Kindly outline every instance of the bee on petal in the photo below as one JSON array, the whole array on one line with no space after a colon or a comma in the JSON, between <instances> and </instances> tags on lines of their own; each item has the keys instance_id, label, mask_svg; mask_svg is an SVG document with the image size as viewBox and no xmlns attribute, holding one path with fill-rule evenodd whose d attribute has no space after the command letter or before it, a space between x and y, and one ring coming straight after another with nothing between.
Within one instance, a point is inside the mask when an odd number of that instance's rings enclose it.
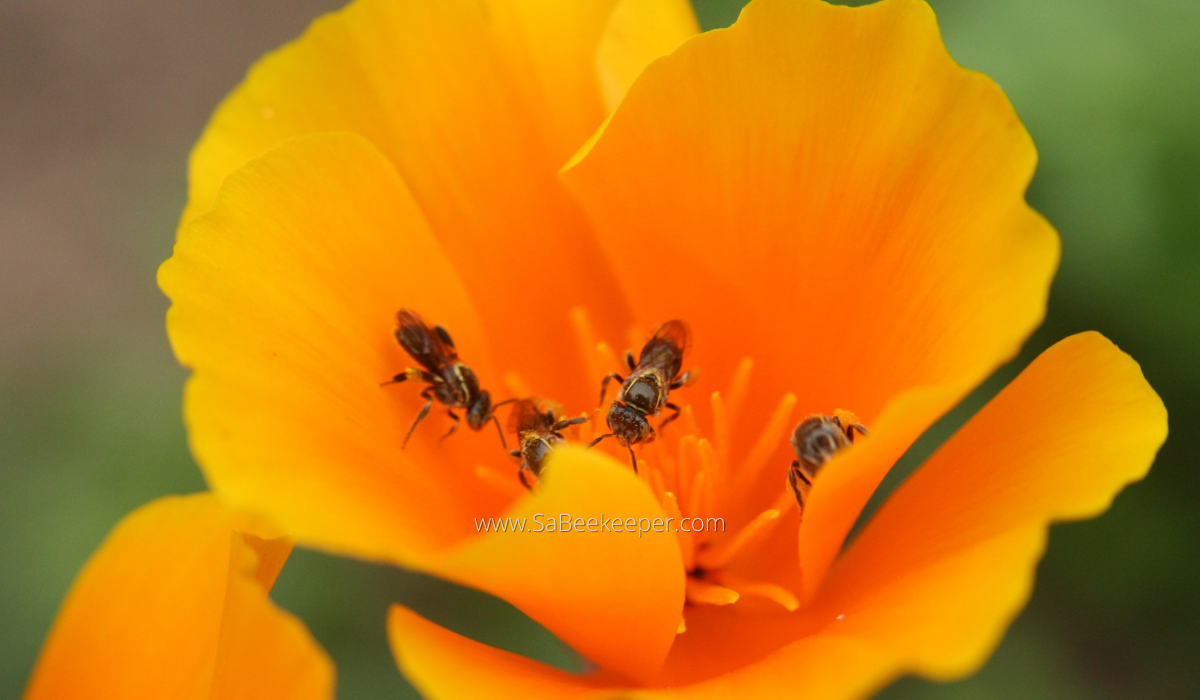
<instances>
[{"instance_id":1,"label":"bee on petal","mask_svg":"<svg viewBox=\"0 0 1200 700\"><path fill-rule=\"evenodd\" d=\"M554 402L538 398L516 400L509 417L509 430L518 436L519 448L511 451L512 456L522 460L517 474L523 485L530 490L537 483L551 451L566 443L560 431L588 420L590 416L583 416L571 419L562 419L562 407Z\"/></svg>"},{"instance_id":2,"label":"bee on petal","mask_svg":"<svg viewBox=\"0 0 1200 700\"><path fill-rule=\"evenodd\" d=\"M452 338L442 326L428 326L416 312L402 308L397 314L397 325L394 334L399 344L422 368L408 368L380 386L408 381L422 381L428 383L421 393L426 402L407 433L402 446L406 446L418 424L427 417L435 401L448 407L447 413L454 422L442 440L453 434L462 420L452 409L466 409L467 425L478 432L489 420L495 423L503 446L507 445L494 409L510 401L492 405L489 393L481 388L477 377L471 368L459 360Z\"/></svg>"},{"instance_id":3,"label":"bee on petal","mask_svg":"<svg viewBox=\"0 0 1200 700\"><path fill-rule=\"evenodd\" d=\"M690 385L699 377L696 370L680 373L690 334L686 324L679 320L670 320L660 326L644 346L636 363L632 351L626 352L626 360L631 372L626 378L612 372L602 381L600 402L603 402L609 382L614 379L621 382L621 388L607 414L607 424L611 432L595 439L591 446L608 437L614 437L629 450L633 469L637 472L637 461L632 445L653 439L656 432L647 419L658 415L665 407L674 411L658 426L659 431L680 415L681 408L668 400L670 391Z\"/></svg>"},{"instance_id":4,"label":"bee on petal","mask_svg":"<svg viewBox=\"0 0 1200 700\"><path fill-rule=\"evenodd\" d=\"M809 492L818 470L836 454L853 443L855 432L865 436L868 432L854 415L846 411L837 411L834 416L815 414L802 420L794 430L791 440L797 459L792 462L789 472L788 481L802 513Z\"/></svg>"}]
</instances>

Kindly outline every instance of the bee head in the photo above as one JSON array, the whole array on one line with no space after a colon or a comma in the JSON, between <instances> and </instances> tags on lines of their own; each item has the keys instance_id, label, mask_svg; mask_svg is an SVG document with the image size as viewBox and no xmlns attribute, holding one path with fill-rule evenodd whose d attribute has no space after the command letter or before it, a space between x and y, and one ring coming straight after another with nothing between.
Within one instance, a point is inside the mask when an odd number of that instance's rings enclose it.
<instances>
[{"instance_id":1,"label":"bee head","mask_svg":"<svg viewBox=\"0 0 1200 700\"><path fill-rule=\"evenodd\" d=\"M850 445L850 441L844 430L836 420L823 415L815 415L805 419L795 429L791 441L798 459L807 464L815 470L829 460L840 450Z\"/></svg>"},{"instance_id":2,"label":"bee head","mask_svg":"<svg viewBox=\"0 0 1200 700\"><path fill-rule=\"evenodd\" d=\"M652 434L652 429L645 415L635 406L627 405L620 402L613 402L607 415L607 423L609 428L622 444L626 446L642 442Z\"/></svg>"},{"instance_id":3,"label":"bee head","mask_svg":"<svg viewBox=\"0 0 1200 700\"><path fill-rule=\"evenodd\" d=\"M492 417L490 395L486 390L480 390L469 405L466 417L467 423L472 429L477 431L481 429L486 422Z\"/></svg>"}]
</instances>

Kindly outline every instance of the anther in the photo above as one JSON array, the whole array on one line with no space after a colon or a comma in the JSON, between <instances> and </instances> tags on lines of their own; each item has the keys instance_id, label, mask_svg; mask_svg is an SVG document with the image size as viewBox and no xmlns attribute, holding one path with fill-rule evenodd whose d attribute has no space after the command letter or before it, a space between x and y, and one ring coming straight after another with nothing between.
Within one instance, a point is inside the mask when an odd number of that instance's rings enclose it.
<instances>
[{"instance_id":1,"label":"anther","mask_svg":"<svg viewBox=\"0 0 1200 700\"><path fill-rule=\"evenodd\" d=\"M739 594L732 589L699 579L693 576L688 576L686 582L685 595L687 602L694 604L727 605L734 603L739 599Z\"/></svg>"}]
</instances>

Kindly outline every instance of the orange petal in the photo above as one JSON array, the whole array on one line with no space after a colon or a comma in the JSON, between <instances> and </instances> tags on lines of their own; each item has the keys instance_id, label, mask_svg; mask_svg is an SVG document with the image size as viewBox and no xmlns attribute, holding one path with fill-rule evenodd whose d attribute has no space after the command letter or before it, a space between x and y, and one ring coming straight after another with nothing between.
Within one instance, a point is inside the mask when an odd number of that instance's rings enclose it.
<instances>
[{"instance_id":1,"label":"orange petal","mask_svg":"<svg viewBox=\"0 0 1200 700\"><path fill-rule=\"evenodd\" d=\"M353 131L375 144L399 171L480 311L502 369L516 369L540 392L558 397L572 411L589 404L594 387L582 391L583 361L572 352L563 353L558 342L569 330L568 310L579 304L588 307L597 326L609 336L623 330L629 314L585 218L555 178L558 168L598 126L606 114L595 73L595 54L615 0L446 0L396 3L383 0L361 0L317 20L301 38L262 59L217 111L192 155L186 222L209 208L223 179L246 162L287 139L316 132Z\"/></svg>"},{"instance_id":2,"label":"orange petal","mask_svg":"<svg viewBox=\"0 0 1200 700\"><path fill-rule=\"evenodd\" d=\"M406 608L395 604L389 612L388 630L394 655L400 668L410 682L429 700L476 700L481 697L496 700L566 700L591 696L604 686L525 658L484 645L456 634L422 618Z\"/></svg>"},{"instance_id":3,"label":"orange petal","mask_svg":"<svg viewBox=\"0 0 1200 700\"><path fill-rule=\"evenodd\" d=\"M167 329L179 361L194 370L184 397L191 446L211 486L233 507L265 513L290 534L316 546L374 558L395 558L395 550L436 547L471 533L466 507L501 509L505 501L491 490L477 488L472 466L500 452L495 433L477 434L465 428L440 450L436 443L449 424L441 410L417 430L406 451L399 448L423 401L414 385L379 386L412 362L392 337L396 309L410 307L452 330L460 353L491 387L498 382L475 310L410 195L386 159L360 136L323 134L300 138L276 148L229 177L213 210L183 227L173 257L161 267L158 283L172 300Z\"/></svg>"},{"instance_id":4,"label":"orange petal","mask_svg":"<svg viewBox=\"0 0 1200 700\"><path fill-rule=\"evenodd\" d=\"M266 540L237 530L242 525L209 494L161 499L136 511L119 524L81 572L58 615L26 691L25 700L72 698L127 700L141 698L316 699L333 697L333 667L299 620L273 606L265 594L291 546L282 540Z\"/></svg>"},{"instance_id":5,"label":"orange petal","mask_svg":"<svg viewBox=\"0 0 1200 700\"><path fill-rule=\"evenodd\" d=\"M999 640L1005 627L1027 599L1049 522L1091 517L1104 511L1122 486L1144 477L1167 433L1167 412L1135 362L1097 333L1084 333L1065 339L1046 351L938 451L885 504L831 572L822 608L846 613L840 633L857 635L893 652L908 667L941 679L963 675L980 665Z\"/></svg>"},{"instance_id":6,"label":"orange petal","mask_svg":"<svg viewBox=\"0 0 1200 700\"><path fill-rule=\"evenodd\" d=\"M391 336L394 310L402 305L419 308L453 329L461 355L478 368L486 386L494 375L469 301L390 164L358 136L325 134L300 138L278 147L229 178L214 209L185 227L174 257L163 266L159 281L174 301L168 327L180 360L195 369L184 399L193 449L213 488L239 508L264 513L298 541L322 549L431 571L505 598L598 663L637 677L660 665L673 639L683 601L683 569L674 533L538 535L479 534L474 519L498 516L512 497L479 483L474 464L509 462L494 433L463 430L438 447L446 422L422 424L406 451L399 446L422 401L415 386L378 386L409 362ZM570 456L534 497L526 495L505 516L568 513L575 517L665 518L658 504L624 466L597 455Z\"/></svg>"},{"instance_id":7,"label":"orange petal","mask_svg":"<svg viewBox=\"0 0 1200 700\"><path fill-rule=\"evenodd\" d=\"M513 604L602 668L641 680L658 671L674 640L683 607L685 574L676 537L656 499L625 466L602 454L569 447L554 454L535 496L520 501L502 517L523 523L524 532L493 532L467 542L459 548L428 557L418 564L441 576L487 590ZM560 532L564 513L572 527ZM611 527L613 517L622 521L618 532ZM606 532L602 521L611 523Z\"/></svg>"},{"instance_id":8,"label":"orange petal","mask_svg":"<svg viewBox=\"0 0 1200 700\"><path fill-rule=\"evenodd\" d=\"M860 641L831 635L808 638L794 646L803 651L788 658L779 675L762 674L760 665L702 683L675 688L651 689L630 686L614 679L596 675L579 677L519 656L475 642L436 625L399 606L394 606L389 616L389 635L397 662L407 679L429 700L471 700L482 697L499 699L573 700L577 698L675 698L724 700L728 698L777 698L814 697L829 700L861 697L881 684L890 666L889 659ZM780 665L770 658L765 664Z\"/></svg>"},{"instance_id":9,"label":"orange petal","mask_svg":"<svg viewBox=\"0 0 1200 700\"><path fill-rule=\"evenodd\" d=\"M1132 360L1094 332L1069 337L1043 354L926 463L884 506L836 566L812 609L796 613L788 626L807 635L750 663L732 665L710 662L722 658L722 643L736 655L739 642L731 625L710 630L704 655L691 670L692 681L674 677L667 688L629 688L610 680L601 692L598 677L575 677L453 635L404 611L393 611L392 643L405 673L430 699L468 698L471 688L531 688L530 698L574 698L594 691L599 698L614 695L645 698L818 697L827 700L852 700L866 696L900 674L913 671L943 679L961 676L980 665L1028 595L1050 521L1092 516L1105 509L1121 486L1144 475L1166 435L1166 411ZM704 633L704 616L695 616L681 640Z\"/></svg>"},{"instance_id":10,"label":"orange petal","mask_svg":"<svg viewBox=\"0 0 1200 700\"><path fill-rule=\"evenodd\" d=\"M610 16L596 56L597 73L606 105L609 111L615 108L635 79L651 61L672 51L684 41L701 31L689 0L620 0Z\"/></svg>"},{"instance_id":11,"label":"orange petal","mask_svg":"<svg viewBox=\"0 0 1200 700\"><path fill-rule=\"evenodd\" d=\"M693 364L719 389L747 355L757 365L742 424L761 425L779 395L789 390L799 396L798 415L847 408L873 428L890 400L918 387L943 386L953 388L915 419L908 441L1013 354L1041 318L1058 253L1058 236L1022 199L1036 160L1033 144L999 88L985 76L958 68L945 51L931 9L921 1L891 0L860 8L836 7L812 0L754 0L731 29L702 34L646 68L602 130L563 172L566 183L586 208L639 322L650 325L672 317L686 318L694 328ZM762 507L782 482L790 456L782 441L772 463L779 465L760 482ZM753 435L743 433L732 453L745 452ZM877 483L882 470L862 476Z\"/></svg>"}]
</instances>

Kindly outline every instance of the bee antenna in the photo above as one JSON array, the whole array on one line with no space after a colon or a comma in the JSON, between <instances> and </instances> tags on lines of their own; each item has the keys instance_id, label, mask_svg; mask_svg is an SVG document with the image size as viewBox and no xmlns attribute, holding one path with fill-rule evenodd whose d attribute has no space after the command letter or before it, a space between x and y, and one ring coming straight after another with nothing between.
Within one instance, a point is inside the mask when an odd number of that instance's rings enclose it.
<instances>
[{"instance_id":1,"label":"bee antenna","mask_svg":"<svg viewBox=\"0 0 1200 700\"><path fill-rule=\"evenodd\" d=\"M610 437L614 437L614 433L608 433L610 434L605 434L598 437L591 442L588 446L589 449L597 444L603 440Z\"/></svg>"}]
</instances>

